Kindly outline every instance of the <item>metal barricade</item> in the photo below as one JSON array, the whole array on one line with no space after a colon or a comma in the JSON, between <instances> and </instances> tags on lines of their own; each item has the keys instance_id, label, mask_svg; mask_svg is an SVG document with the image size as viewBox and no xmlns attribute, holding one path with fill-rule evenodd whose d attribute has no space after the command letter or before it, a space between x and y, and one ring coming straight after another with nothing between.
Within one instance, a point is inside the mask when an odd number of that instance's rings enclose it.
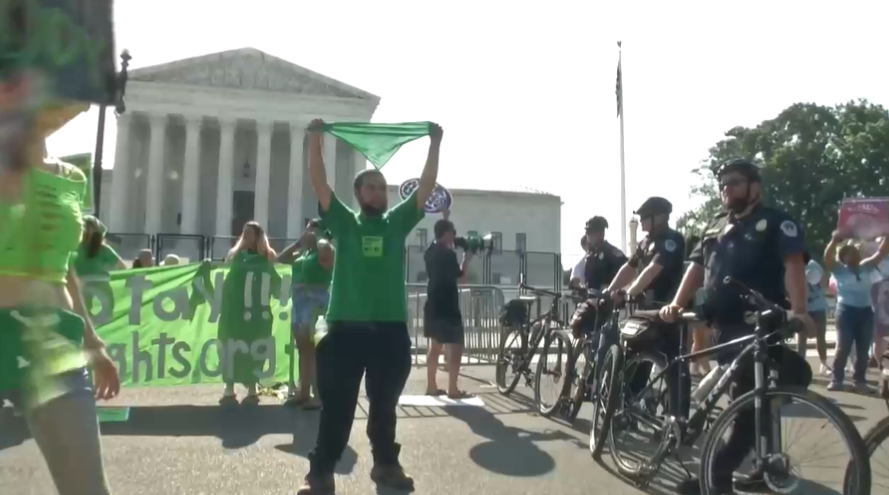
<instances>
[{"instance_id":1,"label":"metal barricade","mask_svg":"<svg viewBox=\"0 0 889 495\"><path fill-rule=\"evenodd\" d=\"M496 361L501 327L499 321L500 310L505 302L503 293L498 287L475 285L460 285L458 289L460 307L464 324L465 340L464 356L469 364L492 364ZM413 344L415 366L421 364L420 358L428 352L429 340L424 337L424 309L426 301L426 284L411 283L407 285L408 325Z\"/></svg>"},{"instance_id":2,"label":"metal barricade","mask_svg":"<svg viewBox=\"0 0 889 495\"><path fill-rule=\"evenodd\" d=\"M155 241L155 237L149 234L129 233L106 233L106 241L118 254L127 264L131 264L137 257L140 251L147 249L154 251Z\"/></svg>"},{"instance_id":3,"label":"metal barricade","mask_svg":"<svg viewBox=\"0 0 889 495\"><path fill-rule=\"evenodd\" d=\"M173 254L180 258L180 264L185 264L199 262L205 259L206 249L206 238L201 235L169 234L158 234L156 237L156 260L157 264L161 264L167 255Z\"/></svg>"},{"instance_id":4,"label":"metal barricade","mask_svg":"<svg viewBox=\"0 0 889 495\"><path fill-rule=\"evenodd\" d=\"M228 253L237 241L238 237L232 236L212 236L209 241L209 246L208 253L210 258L215 261L219 261L224 260Z\"/></svg>"}]
</instances>

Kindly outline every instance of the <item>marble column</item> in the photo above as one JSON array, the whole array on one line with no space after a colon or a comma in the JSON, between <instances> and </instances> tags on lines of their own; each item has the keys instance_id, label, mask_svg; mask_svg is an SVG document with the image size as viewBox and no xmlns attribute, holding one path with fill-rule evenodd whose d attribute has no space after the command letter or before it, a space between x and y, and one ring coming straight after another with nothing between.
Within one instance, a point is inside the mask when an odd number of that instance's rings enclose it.
<instances>
[{"instance_id":1,"label":"marble column","mask_svg":"<svg viewBox=\"0 0 889 495\"><path fill-rule=\"evenodd\" d=\"M203 117L199 115L186 115L185 119L186 141L183 165L182 196L182 213L180 230L181 234L198 234L199 196L200 189L199 184L200 158L200 139Z\"/></svg>"},{"instance_id":2,"label":"marble column","mask_svg":"<svg viewBox=\"0 0 889 495\"><path fill-rule=\"evenodd\" d=\"M145 234L159 234L162 229L163 191L165 160L166 127L168 120L168 116L164 114L150 114L149 118L150 126L150 138L148 162L146 194L146 213L144 229Z\"/></svg>"},{"instance_id":3,"label":"marble column","mask_svg":"<svg viewBox=\"0 0 889 495\"><path fill-rule=\"evenodd\" d=\"M306 128L304 124L290 124L290 158L288 188L287 237L294 240L300 236L304 227L303 220L302 204L303 180L303 166L304 140Z\"/></svg>"},{"instance_id":4,"label":"marble column","mask_svg":"<svg viewBox=\"0 0 889 495\"><path fill-rule=\"evenodd\" d=\"M232 236L232 226L234 155L236 120L220 120L220 145L217 190L216 219L216 227L215 231L217 236Z\"/></svg>"},{"instance_id":5,"label":"marble column","mask_svg":"<svg viewBox=\"0 0 889 495\"><path fill-rule=\"evenodd\" d=\"M264 229L268 230L269 193L270 187L271 159L271 143L273 131L273 122L256 121L257 139L257 160L254 190L254 220L258 222Z\"/></svg>"},{"instance_id":6,"label":"marble column","mask_svg":"<svg viewBox=\"0 0 889 495\"><path fill-rule=\"evenodd\" d=\"M133 168L130 162L130 146L132 113L124 113L117 116L117 131L116 146L112 176L112 181L110 205L104 207L104 215L109 221L109 227L111 231L121 233L132 232L128 215L131 189L130 185L133 180Z\"/></svg>"},{"instance_id":7,"label":"marble column","mask_svg":"<svg viewBox=\"0 0 889 495\"><path fill-rule=\"evenodd\" d=\"M337 190L337 166L336 168L337 160L337 144L338 138L328 134L324 134L323 141L323 155L328 184L337 196L341 197L341 192ZM345 204L349 204L347 200Z\"/></svg>"}]
</instances>

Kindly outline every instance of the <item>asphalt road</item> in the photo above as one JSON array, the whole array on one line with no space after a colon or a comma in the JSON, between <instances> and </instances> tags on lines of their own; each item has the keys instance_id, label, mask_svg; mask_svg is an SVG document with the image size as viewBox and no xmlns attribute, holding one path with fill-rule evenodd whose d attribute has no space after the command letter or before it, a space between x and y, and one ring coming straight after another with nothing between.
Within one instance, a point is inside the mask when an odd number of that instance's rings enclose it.
<instances>
[{"instance_id":1,"label":"asphalt road","mask_svg":"<svg viewBox=\"0 0 889 495\"><path fill-rule=\"evenodd\" d=\"M308 466L306 455L313 446L319 413L285 409L277 398L265 397L258 408L239 407L225 412L216 405L221 387L200 387L127 389L114 404L133 406L128 422L103 424L103 439L108 472L115 494L213 495L228 494L294 494ZM591 460L587 448L587 419L579 419L573 427L562 422L540 417L532 412L530 389L520 388L508 399L491 387L493 366L468 366L461 382L484 401L485 407L399 407L399 439L404 445L401 462L416 479L418 494L460 494L517 495L551 493L563 495L603 493L614 494L671 493L674 483L685 476L675 462L665 467L659 478L645 493L614 474L607 452L602 467ZM28 438L23 422L7 408L0 412L0 494L55 494L47 469L33 441ZM337 469L338 494L398 493L376 488L368 476L371 466L370 448L365 433L367 402L362 397L350 444ZM883 402L876 398L840 392L832 395L862 432L888 413ZM425 388L424 369L415 367L405 394L422 394ZM820 377L813 388L821 393L827 381ZM586 404L580 418L589 418L590 410Z\"/></svg>"}]
</instances>

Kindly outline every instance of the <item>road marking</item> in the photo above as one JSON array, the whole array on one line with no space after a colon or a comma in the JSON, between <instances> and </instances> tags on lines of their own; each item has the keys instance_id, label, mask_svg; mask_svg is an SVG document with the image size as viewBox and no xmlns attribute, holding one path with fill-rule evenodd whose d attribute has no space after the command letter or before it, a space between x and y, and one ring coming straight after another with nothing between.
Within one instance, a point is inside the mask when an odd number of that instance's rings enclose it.
<instances>
[{"instance_id":1,"label":"road marking","mask_svg":"<svg viewBox=\"0 0 889 495\"><path fill-rule=\"evenodd\" d=\"M402 395L399 399L399 405L403 406L424 407L444 407L459 406L484 407L485 405L482 399L478 397L474 397L456 400L450 399L445 396L411 395Z\"/></svg>"}]
</instances>

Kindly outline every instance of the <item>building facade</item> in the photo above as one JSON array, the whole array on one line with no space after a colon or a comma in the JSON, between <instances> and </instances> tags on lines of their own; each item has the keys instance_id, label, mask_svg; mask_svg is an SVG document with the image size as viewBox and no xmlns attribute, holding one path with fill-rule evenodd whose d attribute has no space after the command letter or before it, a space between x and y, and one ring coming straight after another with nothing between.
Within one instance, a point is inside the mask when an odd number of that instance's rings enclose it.
<instances>
[{"instance_id":1,"label":"building facade","mask_svg":"<svg viewBox=\"0 0 889 495\"><path fill-rule=\"evenodd\" d=\"M528 284L552 287L554 278L560 273L559 254L561 250L561 199L555 195L522 188L513 188L509 190L450 189L454 202L449 219L454 223L458 235L464 236L492 234L495 246L493 252L478 257L471 266L469 282L499 285L517 285L520 273L524 273ZM408 247L407 274L409 282L426 282L426 272L423 257L426 247L434 241L434 224L443 217L439 214L426 216L411 234L406 243ZM401 201L398 192L398 185L390 185L389 198L390 207Z\"/></svg>"},{"instance_id":2,"label":"building facade","mask_svg":"<svg viewBox=\"0 0 889 495\"><path fill-rule=\"evenodd\" d=\"M312 120L370 122L381 98L255 49L248 48L207 55L131 71L126 95L127 112L117 117L118 136L113 169L104 171L100 214L125 258L151 245L159 255L173 253L192 260L199 256L218 258L226 253L246 221L255 220L264 227L278 250L299 237L308 218L317 216L317 199L309 180L307 124ZM525 189L500 191L453 189L454 202L451 217L461 235L493 233L498 249L472 265L471 283L518 284L518 273L527 273L529 283L549 284L557 270L560 247L561 200L558 196ZM367 167L365 158L344 142L327 137L324 152L328 178L339 196L356 208L352 185L354 174ZM425 282L423 251L434 238L433 225L441 216L432 214L421 222L408 239L407 278L412 282ZM395 183L390 186L390 206L400 201Z\"/></svg>"},{"instance_id":3,"label":"building facade","mask_svg":"<svg viewBox=\"0 0 889 495\"><path fill-rule=\"evenodd\" d=\"M156 234L171 233L217 236L237 235L245 222L254 219L267 228L270 237L297 237L317 202L307 175L307 124L316 117L329 121L370 122L381 98L254 49L247 48L197 57L131 71L126 96L128 111L118 117L117 146L108 201L103 201L101 215L113 232ZM337 193L350 198L352 176L367 165L363 156L339 140L325 139L325 153L328 177Z\"/></svg>"}]
</instances>

